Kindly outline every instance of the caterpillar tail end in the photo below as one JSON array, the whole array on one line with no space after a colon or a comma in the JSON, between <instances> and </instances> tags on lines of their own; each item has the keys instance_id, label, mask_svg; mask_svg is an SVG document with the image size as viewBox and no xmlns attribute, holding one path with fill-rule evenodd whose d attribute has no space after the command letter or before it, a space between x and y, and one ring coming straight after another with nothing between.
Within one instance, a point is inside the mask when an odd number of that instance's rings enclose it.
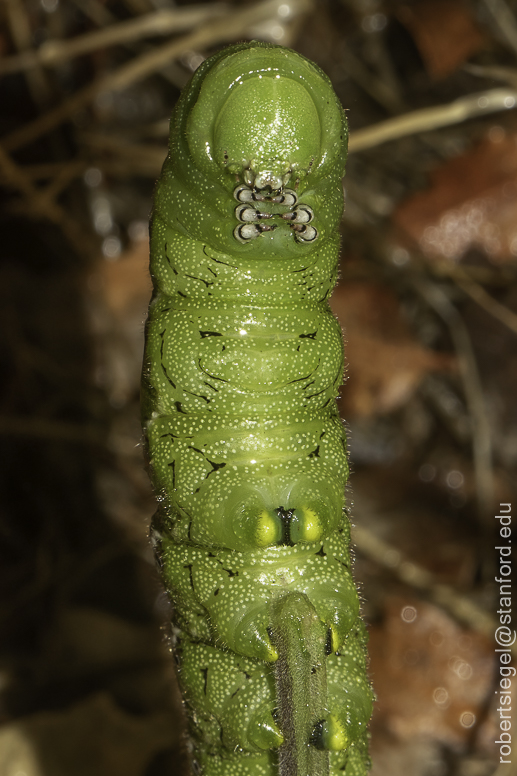
<instances>
[{"instance_id":1,"label":"caterpillar tail end","mask_svg":"<svg viewBox=\"0 0 517 776\"><path fill-rule=\"evenodd\" d=\"M315 732L327 716L327 684L325 660L326 627L319 618L313 606L305 595L293 592L281 597L273 606L272 618L273 626L272 630L273 640L279 655L275 667L279 725L285 739L279 750L279 776L329 776L329 751L313 743Z\"/></svg>"}]
</instances>

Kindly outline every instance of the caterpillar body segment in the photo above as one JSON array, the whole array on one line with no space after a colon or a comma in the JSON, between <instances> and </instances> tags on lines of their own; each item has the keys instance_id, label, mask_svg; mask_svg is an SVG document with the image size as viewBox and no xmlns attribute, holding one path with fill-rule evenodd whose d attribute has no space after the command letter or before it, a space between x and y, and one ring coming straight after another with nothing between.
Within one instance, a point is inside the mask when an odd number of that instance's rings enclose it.
<instances>
[{"instance_id":1,"label":"caterpillar body segment","mask_svg":"<svg viewBox=\"0 0 517 776\"><path fill-rule=\"evenodd\" d=\"M182 94L171 121L170 151L156 188L151 225L151 272L154 288L147 325L142 390L142 411L152 479L160 505L151 531L167 589L173 602L181 684L189 714L195 765L204 776L362 776L368 771L367 728L373 697L366 675L366 637L350 567L348 519L344 511L344 491L348 475L346 440L335 402L344 375L342 335L327 302L336 280L347 130L344 113L325 75L299 53L258 42L231 46L202 64Z\"/></svg>"}]
</instances>

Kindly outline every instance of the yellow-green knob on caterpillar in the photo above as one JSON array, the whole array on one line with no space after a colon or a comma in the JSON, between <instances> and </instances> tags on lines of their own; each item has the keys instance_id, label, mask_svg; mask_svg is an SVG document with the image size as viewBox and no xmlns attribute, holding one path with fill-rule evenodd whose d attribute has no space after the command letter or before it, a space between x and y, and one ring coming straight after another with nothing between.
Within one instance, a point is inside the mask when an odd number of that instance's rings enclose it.
<instances>
[{"instance_id":1,"label":"yellow-green knob on caterpillar","mask_svg":"<svg viewBox=\"0 0 517 776\"><path fill-rule=\"evenodd\" d=\"M336 279L347 141L346 118L327 77L318 67L295 52L269 44L255 42L230 46L204 62L183 92L171 120L169 154L156 187L151 224L151 272L154 288L146 330L146 349L142 382L142 409L151 476L159 502L151 534L174 609L175 639L182 689L188 711L196 766L203 776L361 776L369 768L367 730L373 698L366 674L365 633L350 565L348 519L344 511L344 490L348 475L345 433L335 405L343 374L343 348L340 329L327 303Z\"/></svg>"}]
</instances>

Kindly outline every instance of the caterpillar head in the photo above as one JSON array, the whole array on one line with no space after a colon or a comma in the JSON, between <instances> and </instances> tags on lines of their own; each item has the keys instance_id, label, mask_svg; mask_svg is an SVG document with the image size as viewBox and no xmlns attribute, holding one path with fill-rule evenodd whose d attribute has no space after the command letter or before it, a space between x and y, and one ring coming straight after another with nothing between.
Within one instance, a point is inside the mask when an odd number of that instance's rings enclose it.
<instances>
[{"instance_id":1,"label":"caterpillar head","mask_svg":"<svg viewBox=\"0 0 517 776\"><path fill-rule=\"evenodd\" d=\"M199 87L193 80L192 101L187 110L186 135L191 156L198 169L208 175L215 175L230 188L234 188L237 180L254 190L270 196L283 191L287 187L296 188L310 173L321 179L331 167L342 176L346 154L346 119L325 74L302 56L273 45L256 42L243 51L241 46L231 47L222 58L217 55L200 67Z\"/></svg>"},{"instance_id":2,"label":"caterpillar head","mask_svg":"<svg viewBox=\"0 0 517 776\"><path fill-rule=\"evenodd\" d=\"M312 97L302 85L273 71L266 76L259 74L245 81L240 80L222 107L213 134L214 156L219 165L238 177L241 182L258 192L273 195L282 192L285 187L292 186L307 175L321 148L321 129L318 113Z\"/></svg>"},{"instance_id":3,"label":"caterpillar head","mask_svg":"<svg viewBox=\"0 0 517 776\"><path fill-rule=\"evenodd\" d=\"M230 47L206 60L198 69L178 102L171 124L170 150L154 206L163 206L165 221L172 202L176 202L175 223L196 239L207 240L224 253L261 257L299 254L300 250L311 250L334 233L343 210L341 183L346 157L347 126L344 112L326 75L315 65L297 53L271 44L255 42Z\"/></svg>"}]
</instances>

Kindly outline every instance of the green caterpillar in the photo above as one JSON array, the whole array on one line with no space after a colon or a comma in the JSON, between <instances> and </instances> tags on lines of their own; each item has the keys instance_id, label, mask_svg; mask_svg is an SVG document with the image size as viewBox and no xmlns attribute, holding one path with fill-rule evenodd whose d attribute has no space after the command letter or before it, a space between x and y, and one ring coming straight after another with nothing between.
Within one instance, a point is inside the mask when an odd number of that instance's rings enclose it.
<instances>
[{"instance_id":1,"label":"green caterpillar","mask_svg":"<svg viewBox=\"0 0 517 776\"><path fill-rule=\"evenodd\" d=\"M348 475L346 441L335 400L343 377L342 335L327 302L336 280L347 129L344 113L324 72L296 52L269 44L254 42L231 46L203 62L184 91L172 116L169 154L156 188L151 225L151 272L155 289L149 312L142 392L143 419L152 479L160 505L151 530L166 585L172 599L180 681L190 718L194 769L206 776L362 776L369 769L367 729L373 696L366 675L365 632L350 568L348 519L344 511L344 489Z\"/></svg>"}]
</instances>

